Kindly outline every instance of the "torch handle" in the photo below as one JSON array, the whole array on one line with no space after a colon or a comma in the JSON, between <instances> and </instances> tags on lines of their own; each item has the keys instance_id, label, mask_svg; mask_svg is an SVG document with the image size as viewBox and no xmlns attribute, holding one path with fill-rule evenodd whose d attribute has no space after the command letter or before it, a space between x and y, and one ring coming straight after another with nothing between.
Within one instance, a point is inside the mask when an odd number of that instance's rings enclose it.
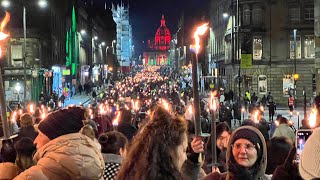
<instances>
[{"instance_id":1,"label":"torch handle","mask_svg":"<svg viewBox=\"0 0 320 180\"><path fill-rule=\"evenodd\" d=\"M211 112L211 118L212 116L211 121L211 143L212 155L211 153L212 159L212 164L216 164L217 162L216 146L216 123L215 112L213 109Z\"/></svg>"}]
</instances>

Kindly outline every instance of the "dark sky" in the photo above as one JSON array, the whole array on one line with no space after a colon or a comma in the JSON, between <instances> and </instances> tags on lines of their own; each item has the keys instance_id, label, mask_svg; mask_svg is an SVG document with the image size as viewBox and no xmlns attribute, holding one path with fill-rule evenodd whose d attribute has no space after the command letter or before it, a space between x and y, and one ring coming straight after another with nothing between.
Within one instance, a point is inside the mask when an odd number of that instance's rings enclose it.
<instances>
[{"instance_id":1,"label":"dark sky","mask_svg":"<svg viewBox=\"0 0 320 180\"><path fill-rule=\"evenodd\" d=\"M207 12L209 7L208 0L122 0L123 3L126 4L130 1L129 3L130 9L130 19L133 31L133 42L138 53L141 51L142 41L145 41L149 39L154 39L155 32L160 25L161 16L164 14L166 20L166 24L172 35L177 29L177 25L179 18L184 11L186 17L192 15L199 13ZM112 2L116 4L121 2L121 0L94 0L98 3L102 3L106 2L109 4Z\"/></svg>"}]
</instances>

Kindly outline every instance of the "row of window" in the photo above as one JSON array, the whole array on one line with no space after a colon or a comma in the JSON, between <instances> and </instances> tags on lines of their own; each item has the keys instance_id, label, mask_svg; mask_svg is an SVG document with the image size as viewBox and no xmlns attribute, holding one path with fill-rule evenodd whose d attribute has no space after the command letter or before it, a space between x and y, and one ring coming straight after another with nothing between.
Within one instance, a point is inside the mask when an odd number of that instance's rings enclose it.
<instances>
[{"instance_id":1,"label":"row of window","mask_svg":"<svg viewBox=\"0 0 320 180\"><path fill-rule=\"evenodd\" d=\"M289 48L289 55L290 59L294 59L295 58L299 59L304 58L315 58L315 43L314 36L312 35L305 35L303 38L303 42L301 42L301 37L302 36L298 35L296 37L296 47L293 45L295 44L294 37L292 36L290 36ZM263 56L263 41L262 37L253 37L253 44L252 48L253 56L253 60L261 60ZM294 56L294 52L296 52L296 56ZM303 51L302 53L302 49L303 47ZM302 58L302 54L303 52L303 56Z\"/></svg>"}]
</instances>

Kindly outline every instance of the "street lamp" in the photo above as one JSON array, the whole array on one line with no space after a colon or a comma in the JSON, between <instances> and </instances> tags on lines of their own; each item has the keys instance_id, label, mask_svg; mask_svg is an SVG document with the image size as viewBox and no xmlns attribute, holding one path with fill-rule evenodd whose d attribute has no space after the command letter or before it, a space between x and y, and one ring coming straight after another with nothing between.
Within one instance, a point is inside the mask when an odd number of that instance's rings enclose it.
<instances>
[{"instance_id":1,"label":"street lamp","mask_svg":"<svg viewBox=\"0 0 320 180\"><path fill-rule=\"evenodd\" d=\"M24 1L23 4L23 42L24 40L23 47L23 66L24 82L23 87L24 85L24 103L26 106L26 80L27 82L26 77L26 9ZM38 5L42 8L48 7L47 6L47 1L45 0L39 0L38 3ZM10 5L10 1L6 0L3 0L1 3L1 4L4 8L8 8Z\"/></svg>"},{"instance_id":2,"label":"street lamp","mask_svg":"<svg viewBox=\"0 0 320 180\"><path fill-rule=\"evenodd\" d=\"M10 5L10 1L6 0L4 0L1 2L1 6L5 7L3 8L8 8Z\"/></svg>"},{"instance_id":3,"label":"street lamp","mask_svg":"<svg viewBox=\"0 0 320 180\"><path fill-rule=\"evenodd\" d=\"M294 38L294 102L295 104L294 104L296 108L296 104L298 104L296 103L297 99L296 94L296 84L297 80L299 77L298 73L297 75L296 62L296 37L297 29L295 29L293 30Z\"/></svg>"},{"instance_id":4,"label":"street lamp","mask_svg":"<svg viewBox=\"0 0 320 180\"><path fill-rule=\"evenodd\" d=\"M81 35L85 35L86 33L86 32L83 28L80 32Z\"/></svg>"}]
</instances>

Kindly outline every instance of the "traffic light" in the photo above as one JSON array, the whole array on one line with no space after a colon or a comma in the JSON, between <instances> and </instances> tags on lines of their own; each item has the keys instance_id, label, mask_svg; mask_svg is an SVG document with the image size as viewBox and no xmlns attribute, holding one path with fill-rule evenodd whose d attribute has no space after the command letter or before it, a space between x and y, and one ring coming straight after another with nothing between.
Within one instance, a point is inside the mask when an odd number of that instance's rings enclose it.
<instances>
[{"instance_id":1,"label":"traffic light","mask_svg":"<svg viewBox=\"0 0 320 180\"><path fill-rule=\"evenodd\" d=\"M299 74L294 74L294 80L298 80L299 78Z\"/></svg>"}]
</instances>

